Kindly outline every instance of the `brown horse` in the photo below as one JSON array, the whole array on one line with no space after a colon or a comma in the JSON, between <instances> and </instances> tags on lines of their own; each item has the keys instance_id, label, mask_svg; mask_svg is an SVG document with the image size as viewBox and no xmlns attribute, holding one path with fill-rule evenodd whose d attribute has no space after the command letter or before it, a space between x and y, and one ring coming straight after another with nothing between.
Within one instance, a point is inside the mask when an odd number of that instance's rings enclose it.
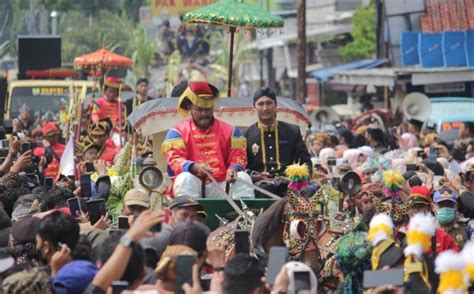
<instances>
[{"instance_id":1,"label":"brown horse","mask_svg":"<svg viewBox=\"0 0 474 294\"><path fill-rule=\"evenodd\" d=\"M303 262L310 266L316 274L320 271L321 267L319 259L320 255L318 245L318 241L321 230L321 221L318 217L316 208L318 195L316 194L309 198L298 195L289 190L288 196L276 201L257 218L254 224L251 237L251 249L253 253L266 262L268 252L272 246L287 246L290 259ZM238 223L234 221L211 232L208 240L217 241L223 241L226 248L226 261L234 254L233 232Z\"/></svg>"}]
</instances>

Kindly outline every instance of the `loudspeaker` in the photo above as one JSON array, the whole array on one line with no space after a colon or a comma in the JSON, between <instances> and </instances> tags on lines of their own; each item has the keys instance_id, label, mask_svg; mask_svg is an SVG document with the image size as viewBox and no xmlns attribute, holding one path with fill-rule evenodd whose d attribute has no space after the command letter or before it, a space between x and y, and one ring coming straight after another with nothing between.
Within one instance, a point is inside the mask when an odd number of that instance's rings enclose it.
<instances>
[{"instance_id":1,"label":"loudspeaker","mask_svg":"<svg viewBox=\"0 0 474 294\"><path fill-rule=\"evenodd\" d=\"M428 97L422 93L414 92L409 94L404 98L402 106L403 113L405 117L409 120L414 119L423 122L430 116L431 112L431 103Z\"/></svg>"},{"instance_id":2,"label":"loudspeaker","mask_svg":"<svg viewBox=\"0 0 474 294\"><path fill-rule=\"evenodd\" d=\"M347 171L341 178L339 183L340 187L341 190L351 196L357 194L360 190L362 185L361 184L361 180L358 174L352 171Z\"/></svg>"},{"instance_id":3,"label":"loudspeaker","mask_svg":"<svg viewBox=\"0 0 474 294\"><path fill-rule=\"evenodd\" d=\"M331 124L340 121L340 118L338 114L330 107L322 106L317 109L312 113L311 117L313 126L318 129L320 129L323 125L327 124Z\"/></svg>"},{"instance_id":4,"label":"loudspeaker","mask_svg":"<svg viewBox=\"0 0 474 294\"><path fill-rule=\"evenodd\" d=\"M61 67L61 38L58 36L18 36L18 78L26 78L26 70L42 70Z\"/></svg>"}]
</instances>

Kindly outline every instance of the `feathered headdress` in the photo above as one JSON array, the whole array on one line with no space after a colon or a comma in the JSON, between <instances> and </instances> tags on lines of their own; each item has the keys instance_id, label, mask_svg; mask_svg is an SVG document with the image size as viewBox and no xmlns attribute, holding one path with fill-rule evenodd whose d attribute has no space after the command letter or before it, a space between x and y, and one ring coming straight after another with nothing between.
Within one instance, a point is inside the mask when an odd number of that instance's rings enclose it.
<instances>
[{"instance_id":1,"label":"feathered headdress","mask_svg":"<svg viewBox=\"0 0 474 294\"><path fill-rule=\"evenodd\" d=\"M404 187L405 181L405 180L402 174L398 172L391 170L387 171L386 170L383 174L384 193L388 196L394 197L398 197L399 195L399 190Z\"/></svg>"},{"instance_id":2,"label":"feathered headdress","mask_svg":"<svg viewBox=\"0 0 474 294\"><path fill-rule=\"evenodd\" d=\"M309 184L309 169L307 165L305 164L302 165L298 164L292 164L287 167L285 171L287 177L290 181L289 184L289 188L298 192L300 191Z\"/></svg>"},{"instance_id":3,"label":"feathered headdress","mask_svg":"<svg viewBox=\"0 0 474 294\"><path fill-rule=\"evenodd\" d=\"M394 225L391 218L385 213L381 213L374 216L371 220L367 240L371 241L373 248L371 256L371 261L372 269L375 270L379 267L381 258L385 251L389 250L391 246L395 245L393 229Z\"/></svg>"},{"instance_id":4,"label":"feathered headdress","mask_svg":"<svg viewBox=\"0 0 474 294\"><path fill-rule=\"evenodd\" d=\"M430 290L431 286L428 275L428 269L426 264L423 260L422 254L430 247L432 237L435 233L436 227L435 220L433 216L429 214L418 213L411 218L409 223L407 235L407 245L404 251L405 256L406 256L404 264L404 279L409 285L415 282L410 278L413 276L418 276L422 279L423 283L422 285L417 285L417 287L425 286L427 291Z\"/></svg>"},{"instance_id":5,"label":"feathered headdress","mask_svg":"<svg viewBox=\"0 0 474 294\"><path fill-rule=\"evenodd\" d=\"M467 276L471 282L471 284L474 284L474 241L469 241L471 242L466 243L463 249L462 254L463 257L465 261L465 272Z\"/></svg>"},{"instance_id":6,"label":"feathered headdress","mask_svg":"<svg viewBox=\"0 0 474 294\"><path fill-rule=\"evenodd\" d=\"M467 289L467 285L463 273L465 261L462 255L452 250L448 250L440 253L437 257L435 261L435 272L440 274L440 280L439 285L437 291L442 294L444 293L457 294L455 293L464 294Z\"/></svg>"},{"instance_id":7,"label":"feathered headdress","mask_svg":"<svg viewBox=\"0 0 474 294\"><path fill-rule=\"evenodd\" d=\"M293 164L286 168L286 175L289 179L288 191L287 192L289 207L288 217L283 232L283 240L285 244L289 249L290 256L294 258L299 258L300 254L308 250L313 250L316 245L310 240L316 240L318 235L317 216L317 208L319 196L317 192L309 197L300 197L304 188L309 187L309 170L306 164Z\"/></svg>"},{"instance_id":8,"label":"feathered headdress","mask_svg":"<svg viewBox=\"0 0 474 294\"><path fill-rule=\"evenodd\" d=\"M415 255L419 259L421 259L423 253L430 248L431 242L431 238L435 233L436 227L435 218L430 214L420 213L416 213L410 220L408 228L406 240L407 242L407 246L404 251L405 256L411 255Z\"/></svg>"},{"instance_id":9,"label":"feathered headdress","mask_svg":"<svg viewBox=\"0 0 474 294\"><path fill-rule=\"evenodd\" d=\"M373 246L376 246L380 242L384 240L390 239L394 239L394 235L393 231L394 225L392 220L386 213L382 213L374 216L370 222L368 236L368 240L371 241Z\"/></svg>"}]
</instances>

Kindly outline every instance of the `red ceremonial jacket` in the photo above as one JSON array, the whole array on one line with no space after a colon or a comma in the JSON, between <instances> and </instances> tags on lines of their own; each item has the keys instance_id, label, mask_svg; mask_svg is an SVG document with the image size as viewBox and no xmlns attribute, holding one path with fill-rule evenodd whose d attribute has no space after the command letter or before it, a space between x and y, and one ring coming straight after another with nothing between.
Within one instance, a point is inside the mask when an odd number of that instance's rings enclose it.
<instances>
[{"instance_id":1,"label":"red ceremonial jacket","mask_svg":"<svg viewBox=\"0 0 474 294\"><path fill-rule=\"evenodd\" d=\"M114 126L114 129L119 130L121 129L119 123L119 117L120 119L119 113L123 114L122 115L122 119L120 123L124 124L126 120L126 112L123 103L118 101L109 102L104 96L93 101L91 112L91 120L95 123L104 118L110 118ZM121 108L121 112L119 111Z\"/></svg>"},{"instance_id":2,"label":"red ceremonial jacket","mask_svg":"<svg viewBox=\"0 0 474 294\"><path fill-rule=\"evenodd\" d=\"M227 169L231 167L240 171L244 171L247 163L246 146L246 139L241 134L239 130L230 125L219 120L215 119L209 128L204 131L198 128L191 118L180 123L173 128L169 130L161 147L162 154L167 158L168 168L168 172L170 176L175 176L184 171L189 173L189 169L193 163L206 163L213 168L213 177L220 182L224 181L226 177Z\"/></svg>"},{"instance_id":3,"label":"red ceremonial jacket","mask_svg":"<svg viewBox=\"0 0 474 294\"><path fill-rule=\"evenodd\" d=\"M52 161L44 170L44 176L47 177L51 177L56 179L57 175L58 175L59 169L60 160L65 149L65 145L60 143L54 143L56 144L51 144L51 147L56 155L57 156L54 156ZM44 147L36 147L33 152L35 157L42 157L45 155L45 151Z\"/></svg>"},{"instance_id":4,"label":"red ceremonial jacket","mask_svg":"<svg viewBox=\"0 0 474 294\"><path fill-rule=\"evenodd\" d=\"M107 163L111 163L113 164L115 157L120 151L120 149L114 144L113 140L109 138L106 142L104 146L99 152L99 159L103 160Z\"/></svg>"},{"instance_id":5,"label":"red ceremonial jacket","mask_svg":"<svg viewBox=\"0 0 474 294\"><path fill-rule=\"evenodd\" d=\"M450 249L459 252L460 250L459 248L448 233L441 229L437 228L436 229L435 233L436 239L436 253L437 255L442 252ZM426 253L429 254L427 255L431 254L431 245L429 249Z\"/></svg>"}]
</instances>

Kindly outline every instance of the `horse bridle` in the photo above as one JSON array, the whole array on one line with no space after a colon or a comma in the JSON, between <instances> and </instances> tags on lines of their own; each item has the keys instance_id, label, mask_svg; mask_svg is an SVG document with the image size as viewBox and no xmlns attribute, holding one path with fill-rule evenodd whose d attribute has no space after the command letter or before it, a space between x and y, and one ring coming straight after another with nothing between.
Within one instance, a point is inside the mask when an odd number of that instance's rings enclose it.
<instances>
[{"instance_id":1,"label":"horse bridle","mask_svg":"<svg viewBox=\"0 0 474 294\"><path fill-rule=\"evenodd\" d=\"M299 260L304 253L314 251L312 250L317 250L318 245L316 240L310 237L312 236L307 236L302 249L298 250L296 254L289 254L289 259L294 261ZM289 230L290 228L288 224L288 216L292 214L299 216L307 216L306 221L307 219L307 227L313 226L315 229L315 234L317 238L319 230L314 221L316 217L316 212L313 211L309 213L297 212L291 212L286 215L285 224L283 227L283 230L287 229ZM290 253L292 251L290 247L289 249ZM307 249L312 246L314 246L313 248ZM320 257L318 252L318 258ZM283 231L282 234L283 236Z\"/></svg>"}]
</instances>

